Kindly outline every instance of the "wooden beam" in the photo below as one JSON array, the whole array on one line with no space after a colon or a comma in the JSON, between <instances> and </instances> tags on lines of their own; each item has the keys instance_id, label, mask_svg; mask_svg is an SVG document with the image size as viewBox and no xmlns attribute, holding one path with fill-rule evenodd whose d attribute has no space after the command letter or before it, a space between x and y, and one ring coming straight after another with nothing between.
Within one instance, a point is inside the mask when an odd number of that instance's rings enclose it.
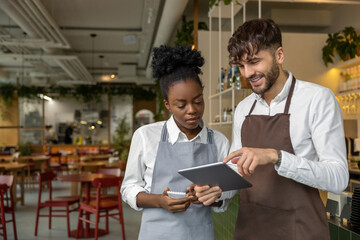
<instances>
[{"instance_id":1,"label":"wooden beam","mask_svg":"<svg viewBox=\"0 0 360 240\"><path fill-rule=\"evenodd\" d=\"M197 49L198 49L198 0L194 0L194 29L193 36L194 48Z\"/></svg>"}]
</instances>

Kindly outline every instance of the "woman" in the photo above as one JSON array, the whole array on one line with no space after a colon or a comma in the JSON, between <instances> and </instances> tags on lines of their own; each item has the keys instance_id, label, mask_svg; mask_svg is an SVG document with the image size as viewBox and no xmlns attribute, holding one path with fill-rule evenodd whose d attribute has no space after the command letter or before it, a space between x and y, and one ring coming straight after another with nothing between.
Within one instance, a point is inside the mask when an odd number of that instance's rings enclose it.
<instances>
[{"instance_id":1,"label":"woman","mask_svg":"<svg viewBox=\"0 0 360 240\"><path fill-rule=\"evenodd\" d=\"M176 172L180 169L221 161L228 153L229 143L225 136L218 132L206 128L202 120L204 109L203 88L202 83L198 75L201 73L200 67L204 64L204 60L198 51L182 46L177 47L161 46L153 50L152 68L154 77L159 78L165 106L172 114L168 120L143 126L136 131L133 136L128 161L127 168L121 190L123 200L136 210L144 209L139 237L139 239L170 239L174 240L181 239L200 239L209 240L214 239L214 234L212 218L210 207L199 204L195 196L188 192L186 197L175 199L168 196L167 191L185 192L190 189L191 182ZM218 187L208 188L207 195L209 201L219 198L222 190ZM220 211L224 208L222 201L217 201L212 209Z\"/></svg>"}]
</instances>

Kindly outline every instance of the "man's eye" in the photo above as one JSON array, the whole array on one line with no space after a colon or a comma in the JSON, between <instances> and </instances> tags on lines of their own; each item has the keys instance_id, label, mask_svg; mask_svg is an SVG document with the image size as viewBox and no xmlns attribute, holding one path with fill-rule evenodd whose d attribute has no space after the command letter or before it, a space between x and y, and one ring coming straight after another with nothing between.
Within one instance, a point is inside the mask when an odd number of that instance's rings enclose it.
<instances>
[{"instance_id":1,"label":"man's eye","mask_svg":"<svg viewBox=\"0 0 360 240\"><path fill-rule=\"evenodd\" d=\"M182 106L178 106L178 108L182 109L186 106L184 105L180 105Z\"/></svg>"}]
</instances>

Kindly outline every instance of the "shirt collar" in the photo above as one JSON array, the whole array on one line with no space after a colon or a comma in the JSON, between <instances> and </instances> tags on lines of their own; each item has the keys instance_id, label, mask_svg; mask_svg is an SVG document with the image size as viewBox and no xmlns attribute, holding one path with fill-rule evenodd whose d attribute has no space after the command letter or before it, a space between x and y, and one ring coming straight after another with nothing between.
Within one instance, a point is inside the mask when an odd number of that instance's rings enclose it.
<instances>
[{"instance_id":1,"label":"shirt collar","mask_svg":"<svg viewBox=\"0 0 360 240\"><path fill-rule=\"evenodd\" d=\"M199 126L203 129L198 133L198 135L192 139L188 140L186 136L178 127L172 115L168 120L167 123L167 128L169 136L169 143L170 141L172 145L173 144L180 140L191 141L195 141L203 143L207 143L207 130L205 126L204 128L204 123L202 119Z\"/></svg>"},{"instance_id":2,"label":"shirt collar","mask_svg":"<svg viewBox=\"0 0 360 240\"><path fill-rule=\"evenodd\" d=\"M286 98L288 96L290 89L293 76L291 72L285 70L288 74L289 75L283 88L279 94L272 100L278 102L279 102ZM256 100L260 101L264 101L264 100L261 95L262 94L256 94L255 92L255 96Z\"/></svg>"}]
</instances>

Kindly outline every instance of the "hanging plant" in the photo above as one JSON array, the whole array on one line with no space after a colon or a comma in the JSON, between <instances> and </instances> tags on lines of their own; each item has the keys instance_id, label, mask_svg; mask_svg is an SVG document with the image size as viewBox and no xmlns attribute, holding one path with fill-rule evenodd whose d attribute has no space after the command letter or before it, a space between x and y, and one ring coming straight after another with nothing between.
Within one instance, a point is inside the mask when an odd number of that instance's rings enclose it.
<instances>
[{"instance_id":1,"label":"hanging plant","mask_svg":"<svg viewBox=\"0 0 360 240\"><path fill-rule=\"evenodd\" d=\"M101 101L101 96L104 92L103 93L103 88L96 85L83 85L83 86L75 88L75 98L81 102L85 103L89 103L94 101L98 103Z\"/></svg>"},{"instance_id":2,"label":"hanging plant","mask_svg":"<svg viewBox=\"0 0 360 240\"><path fill-rule=\"evenodd\" d=\"M7 107L11 106L12 105L13 97L14 99L14 94L16 90L16 86L12 84L4 84L0 89L0 96L2 97L4 105Z\"/></svg>"},{"instance_id":3,"label":"hanging plant","mask_svg":"<svg viewBox=\"0 0 360 240\"><path fill-rule=\"evenodd\" d=\"M194 22L192 21L187 21L186 22L185 17L183 17L183 21L181 26L180 29L177 30L176 36L175 45L193 45L193 40ZM198 25L198 29L207 30L208 30L208 28L205 22L199 22Z\"/></svg>"},{"instance_id":4,"label":"hanging plant","mask_svg":"<svg viewBox=\"0 0 360 240\"><path fill-rule=\"evenodd\" d=\"M17 87L18 96L23 98L30 99L37 99L40 97L37 95L42 94L43 94L44 90L44 88L43 87L27 86L21 85L18 89Z\"/></svg>"}]
</instances>

